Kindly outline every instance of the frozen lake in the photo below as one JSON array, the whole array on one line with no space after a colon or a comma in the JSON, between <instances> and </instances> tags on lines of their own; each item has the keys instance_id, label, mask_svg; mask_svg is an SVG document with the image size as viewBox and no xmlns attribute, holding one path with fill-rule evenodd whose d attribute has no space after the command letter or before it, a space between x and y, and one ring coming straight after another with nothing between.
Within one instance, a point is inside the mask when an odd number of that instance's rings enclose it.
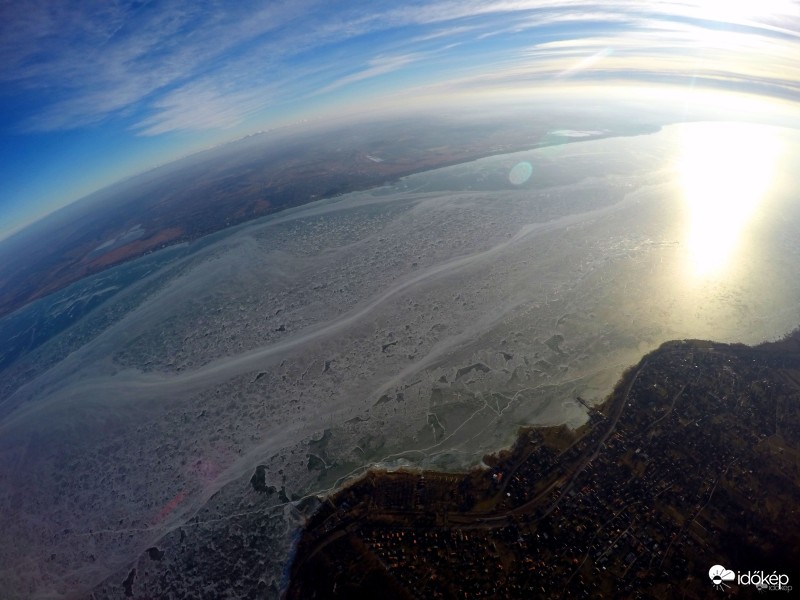
<instances>
[{"instance_id":1,"label":"frozen lake","mask_svg":"<svg viewBox=\"0 0 800 600\"><path fill-rule=\"evenodd\" d=\"M25 309L53 317L85 297L105 300L74 325L4 368L0 393L0 588L21 590L19 597L56 597L89 590L112 574L123 573L97 590L97 598L121 594L120 580L141 553L157 543L178 566L196 546L242 534L255 517L266 523L270 551L259 559L260 578L277 589L298 517L295 501L333 488L372 465L455 469L479 464L483 455L509 444L522 424L583 423L586 413L575 397L599 402L626 368L663 341L688 337L751 343L777 338L800 324L800 211L796 202L800 149L795 131L720 123L670 125L657 134L584 141L495 157L405 178L390 186L308 205L228 231L152 260L152 268L127 264ZM249 482L258 464L270 493L257 493Z\"/></svg>"}]
</instances>

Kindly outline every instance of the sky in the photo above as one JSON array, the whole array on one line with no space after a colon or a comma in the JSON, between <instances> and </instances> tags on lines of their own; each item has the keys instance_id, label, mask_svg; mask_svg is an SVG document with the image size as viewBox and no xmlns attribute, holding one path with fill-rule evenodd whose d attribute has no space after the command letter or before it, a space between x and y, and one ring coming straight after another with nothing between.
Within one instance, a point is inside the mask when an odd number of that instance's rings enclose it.
<instances>
[{"instance_id":1,"label":"sky","mask_svg":"<svg viewBox=\"0 0 800 600\"><path fill-rule=\"evenodd\" d=\"M484 93L530 92L569 85L599 90L622 86L725 89L793 102L800 101L800 0L685 0L672 2L549 0L459 0L407 1L357 0L221 1L0 0L0 239L52 211L112 182L196 151L261 131L297 122L395 106L421 106L452 97L478 97Z\"/></svg>"}]
</instances>

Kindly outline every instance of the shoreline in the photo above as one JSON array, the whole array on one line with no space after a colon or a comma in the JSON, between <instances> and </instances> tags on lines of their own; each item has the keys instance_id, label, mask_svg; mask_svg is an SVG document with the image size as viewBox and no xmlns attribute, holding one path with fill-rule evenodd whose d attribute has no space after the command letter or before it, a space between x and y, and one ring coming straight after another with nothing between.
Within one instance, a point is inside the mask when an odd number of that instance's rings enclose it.
<instances>
[{"instance_id":1,"label":"shoreline","mask_svg":"<svg viewBox=\"0 0 800 600\"><path fill-rule=\"evenodd\" d=\"M515 566L526 557L555 554L541 566L551 584L570 585L595 571L606 572L608 557L614 556L613 570L620 585L595 573L603 592L631 596L624 586L646 574L652 581L651 593L663 597L677 588L660 573L702 561L684 542L713 529L738 531L733 509L724 503L712 510L707 481L726 486L749 479L771 489L764 497L788 501L758 515L771 534L764 555L783 565L779 550L799 534L777 517L800 491L797 479L793 488L772 490L775 485L744 467L757 458L769 427L785 427L779 453L796 452L800 441L800 409L794 406L784 425L759 419L755 404L764 408L782 398L769 389L780 389L782 394L800 394L800 346L800 333L796 330L780 340L751 346L695 340L667 341L625 371L609 396L594 408L587 424L573 431L566 426L521 428L513 445L483 458L489 469L472 469L462 473L401 469L390 472L373 469L324 499L307 521L291 562L292 575L285 598L298 598L312 591L324 597L345 597L331 591L341 585L342 594L361 592L352 582L375 578L374 585L391 590L387 597L407 598L407 581L425 563L437 573L426 592L469 589L459 576L467 566L459 553L442 555L441 540L469 549L494 544L489 553L504 565L504 576L516 585L531 575ZM587 529L609 520L586 512L610 510L613 519L635 507L640 516L627 523L627 530L640 527L626 553L597 554L593 541L605 534L602 525L589 540ZM754 403L753 416L747 425L714 408L718 402L733 402L734 391ZM702 475L708 464L684 471L674 466L721 454L722 475ZM705 539L705 545L713 545L720 564L736 564L731 545L720 545L718 537ZM573 550L557 550L564 535L576 540ZM640 540L664 538L660 553ZM758 382L763 393L752 397L748 381ZM577 554L579 566L564 561L562 553ZM474 586L493 585L476 573ZM751 554L759 549L743 539L742 546ZM699 512L687 497L697 492ZM546 536L553 527L563 530L558 537ZM646 554L651 562L632 568ZM687 597L703 597L704 586ZM699 426L711 418L719 424ZM693 528L702 519L705 529ZM584 503L592 494L599 499Z\"/></svg>"}]
</instances>

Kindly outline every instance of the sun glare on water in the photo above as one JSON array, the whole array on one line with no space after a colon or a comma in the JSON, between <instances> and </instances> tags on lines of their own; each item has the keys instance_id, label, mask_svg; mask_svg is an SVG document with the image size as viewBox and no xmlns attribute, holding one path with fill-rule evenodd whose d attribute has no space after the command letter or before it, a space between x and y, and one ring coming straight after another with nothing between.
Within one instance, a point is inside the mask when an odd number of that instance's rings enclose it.
<instances>
[{"instance_id":1,"label":"sun glare on water","mask_svg":"<svg viewBox=\"0 0 800 600\"><path fill-rule=\"evenodd\" d=\"M686 238L693 276L718 276L726 271L739 248L746 225L767 193L772 182L779 148L778 138L773 129L758 125L742 123L706 123L688 125L683 132L678 169L689 217Z\"/></svg>"}]
</instances>

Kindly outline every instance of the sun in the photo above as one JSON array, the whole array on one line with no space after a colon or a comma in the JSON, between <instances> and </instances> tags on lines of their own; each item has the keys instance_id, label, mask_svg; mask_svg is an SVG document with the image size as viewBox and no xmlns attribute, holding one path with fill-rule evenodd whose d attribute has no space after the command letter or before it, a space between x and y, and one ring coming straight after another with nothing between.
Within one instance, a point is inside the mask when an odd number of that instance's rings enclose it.
<instances>
[{"instance_id":1,"label":"sun","mask_svg":"<svg viewBox=\"0 0 800 600\"><path fill-rule=\"evenodd\" d=\"M687 205L689 218L686 233L686 240L693 273L698 276L720 274L728 264L739 243L745 226L766 194L772 182L778 153L778 137L772 128L748 123L703 123L684 126L678 168L684 199Z\"/></svg>"}]
</instances>

